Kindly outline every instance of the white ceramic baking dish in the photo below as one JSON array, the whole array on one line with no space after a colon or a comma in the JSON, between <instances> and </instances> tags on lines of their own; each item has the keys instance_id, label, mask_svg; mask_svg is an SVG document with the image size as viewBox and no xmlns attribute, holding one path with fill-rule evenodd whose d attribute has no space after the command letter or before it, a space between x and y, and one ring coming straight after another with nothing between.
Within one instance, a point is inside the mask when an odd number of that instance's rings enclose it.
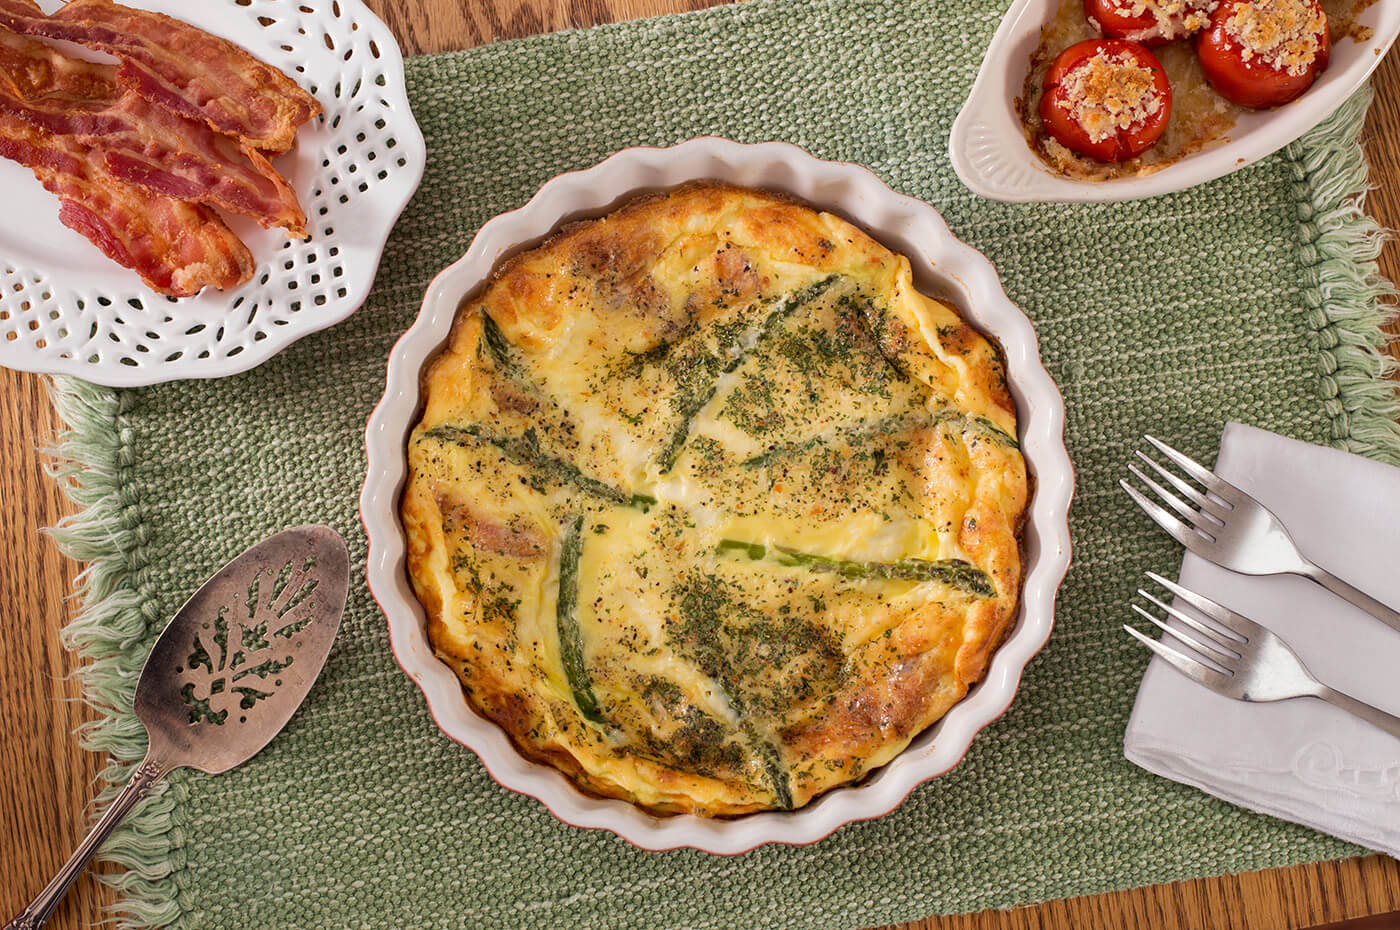
<instances>
[{"instance_id":1,"label":"white ceramic baking dish","mask_svg":"<svg viewBox=\"0 0 1400 930\"><path fill-rule=\"evenodd\" d=\"M1006 711L1026 664L1045 643L1051 631L1055 594L1069 563L1068 511L1074 479L1062 439L1063 399L1042 364L1033 325L1007 297L989 261L953 236L939 214L926 203L895 193L864 167L821 161L784 142L749 145L703 137L666 149L628 148L592 168L553 178L525 206L485 223L462 258L441 273L428 288L419 317L390 353L385 393L367 427L368 472L361 498L361 513L369 540L367 580L387 619L396 660L423 691L434 719L446 734L475 752L493 777L504 786L539 799L562 821L581 827L607 829L641 847L653 850L689 846L721 854L735 854L766 843L809 844L851 821L879 817L896 807L916 785L950 770L963 756L978 731ZM725 819L652 816L626 802L585 796L553 768L524 759L497 726L472 711L452 670L435 657L405 569L405 540L397 509L405 476L407 436L420 411L419 374L445 341L461 301L485 281L501 259L537 243L565 222L603 214L634 196L698 179L711 179L784 192L856 222L889 247L910 257L919 286L956 304L973 324L996 340L1005 351L1009 382L1018 407L1020 441L1036 484L1024 532L1025 576L1021 610L1013 630L993 659L985 680L900 756L857 785L834 790L801 810Z\"/></svg>"},{"instance_id":2,"label":"white ceramic baking dish","mask_svg":"<svg viewBox=\"0 0 1400 930\"><path fill-rule=\"evenodd\" d=\"M1111 202L1145 198L1182 190L1231 173L1279 150L1322 121L1362 85L1400 33L1400 1L1379 0L1363 13L1358 22L1374 31L1367 41L1345 39L1335 42L1329 68L1302 97L1280 109L1246 112L1223 140L1149 175L1102 181L1075 180L1054 174L1029 147L1013 100L1021 94L1030 58L1038 43L1042 26L1052 18L1061 0L1015 0L994 35L972 89L952 128L948 152L956 173L971 190L984 197L1005 201Z\"/></svg>"}]
</instances>

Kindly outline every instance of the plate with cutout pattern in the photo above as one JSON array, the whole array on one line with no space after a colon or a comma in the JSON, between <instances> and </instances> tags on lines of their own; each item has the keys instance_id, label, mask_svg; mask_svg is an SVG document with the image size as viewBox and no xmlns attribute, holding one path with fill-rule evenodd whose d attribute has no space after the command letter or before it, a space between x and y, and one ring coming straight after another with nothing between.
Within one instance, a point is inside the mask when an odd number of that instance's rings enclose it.
<instances>
[{"instance_id":1,"label":"plate with cutout pattern","mask_svg":"<svg viewBox=\"0 0 1400 930\"><path fill-rule=\"evenodd\" d=\"M301 128L292 150L274 161L296 191L307 214L308 239L293 241L242 216L223 216L252 252L258 265L252 279L240 288L178 300L159 295L58 220L58 200L42 188L27 168L0 160L0 190L5 191L7 214L24 220L0 225L0 365L26 371L73 375L108 386L139 386L180 379L222 377L256 367L301 337L346 319L368 296L388 234L421 180L427 152L407 99L401 52L388 28L358 0L123 0L125 4L173 15L231 41L281 69L316 96L325 112ZM46 10L57 6L53 0L40 0Z\"/></svg>"}]
</instances>

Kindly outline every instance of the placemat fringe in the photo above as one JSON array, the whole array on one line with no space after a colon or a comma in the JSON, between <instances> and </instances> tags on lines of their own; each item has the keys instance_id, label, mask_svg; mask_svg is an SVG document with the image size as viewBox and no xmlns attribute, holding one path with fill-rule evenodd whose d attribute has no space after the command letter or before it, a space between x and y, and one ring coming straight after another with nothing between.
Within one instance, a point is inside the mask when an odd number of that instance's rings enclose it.
<instances>
[{"instance_id":1,"label":"placemat fringe","mask_svg":"<svg viewBox=\"0 0 1400 930\"><path fill-rule=\"evenodd\" d=\"M1391 338L1382 328L1396 315L1396 286L1380 275L1375 261L1390 234L1363 210L1368 183L1368 168L1359 133L1374 94L1369 83L1308 135L1290 146L1300 183L1299 221L1314 239L1302 247L1314 278L1305 294L1305 310L1316 329L1322 355L1319 389L1332 423L1337 446L1400 466L1400 395L1393 377L1400 365L1384 351Z\"/></svg>"},{"instance_id":2,"label":"placemat fringe","mask_svg":"<svg viewBox=\"0 0 1400 930\"><path fill-rule=\"evenodd\" d=\"M146 659L150 633L169 619L158 615L143 579L147 567L146 532L142 507L127 473L134 458L135 431L123 416L136 397L71 378L55 378L50 396L68 429L59 435L50 472L81 510L48 531L62 553L87 565L78 577L76 595L83 607L62 633L64 644L84 661L73 673L82 682L84 699L101 717L79 729L83 749L108 754L109 762L99 777L105 786L93 805L94 819L114 797L146 750L146 735L132 708L137 676ZM119 898L112 915L117 928L165 927L179 917L171 832L178 793L167 780L125 819L103 848L99 859L119 865L124 871L99 873L100 880L117 890Z\"/></svg>"}]
</instances>

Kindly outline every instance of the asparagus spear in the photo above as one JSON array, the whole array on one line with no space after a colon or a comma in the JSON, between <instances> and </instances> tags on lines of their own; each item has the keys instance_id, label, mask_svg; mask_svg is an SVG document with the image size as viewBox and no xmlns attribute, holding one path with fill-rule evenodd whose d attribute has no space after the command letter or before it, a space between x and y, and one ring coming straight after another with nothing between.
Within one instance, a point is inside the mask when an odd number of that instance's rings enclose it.
<instances>
[{"instance_id":1,"label":"asparagus spear","mask_svg":"<svg viewBox=\"0 0 1400 930\"><path fill-rule=\"evenodd\" d=\"M1017 440L999 427L988 418L973 414L963 414L952 411L945 411L936 417L934 423L947 419L962 419L963 430L972 429L981 431L994 441L1015 449L1020 449Z\"/></svg>"},{"instance_id":2,"label":"asparagus spear","mask_svg":"<svg viewBox=\"0 0 1400 930\"><path fill-rule=\"evenodd\" d=\"M792 809L793 803L788 771L782 760L778 747L759 733L742 701L738 697L726 669L710 676L711 680L739 719L739 729L752 748L755 755L762 765L769 787L779 808L786 810ZM723 658L717 658L718 663L723 664Z\"/></svg>"},{"instance_id":3,"label":"asparagus spear","mask_svg":"<svg viewBox=\"0 0 1400 930\"><path fill-rule=\"evenodd\" d=\"M740 465L751 468L766 466L778 460L803 453L819 447L843 441L854 447L884 436L915 428L931 422L926 415L902 413L879 418L815 436L806 440L778 445L742 461Z\"/></svg>"},{"instance_id":4,"label":"asparagus spear","mask_svg":"<svg viewBox=\"0 0 1400 930\"><path fill-rule=\"evenodd\" d=\"M514 348L501 331L498 325L489 314L482 313L483 337L488 352L501 370L512 377L518 377L520 373L520 362L515 358Z\"/></svg>"},{"instance_id":5,"label":"asparagus spear","mask_svg":"<svg viewBox=\"0 0 1400 930\"><path fill-rule=\"evenodd\" d=\"M947 410L932 415L910 412L885 416L844 427L800 441L778 445L740 462L743 467L761 467L794 455L799 455L812 449L842 441L853 447L881 437L936 424L950 420L961 420L963 429L978 430L994 441L1019 450L1017 441L990 420L982 416Z\"/></svg>"},{"instance_id":6,"label":"asparagus spear","mask_svg":"<svg viewBox=\"0 0 1400 930\"><path fill-rule=\"evenodd\" d=\"M540 448L537 433L532 426L520 437L490 435L473 423L463 426L439 425L424 431L423 437L437 441L461 445L490 444L499 449L512 463L533 469L600 499L647 512L656 502L655 497L643 494L630 494L587 475L571 462L544 454Z\"/></svg>"},{"instance_id":7,"label":"asparagus spear","mask_svg":"<svg viewBox=\"0 0 1400 930\"><path fill-rule=\"evenodd\" d=\"M975 566L963 560L955 559L935 561L913 558L892 562L872 562L837 559L780 546L768 547L764 545L723 538L717 546L718 553L741 552L752 560L770 560L782 565L806 567L814 571L835 573L845 577L860 579L892 579L916 581L939 581L982 597L996 596L996 590L988 576Z\"/></svg>"},{"instance_id":8,"label":"asparagus spear","mask_svg":"<svg viewBox=\"0 0 1400 930\"><path fill-rule=\"evenodd\" d=\"M427 431L425 435L444 441L463 443L463 433L496 446L504 452L511 461L549 473L562 482L576 487L596 497L645 511L657 502L653 496L639 494L631 495L586 475L576 466L564 460L544 455L539 446L538 436L533 427L529 428L522 437L492 436L485 434L475 425L464 427L441 426ZM531 393L538 393L539 389L528 377L514 347L506 338L492 317L483 313L483 338L488 352L503 374Z\"/></svg>"},{"instance_id":9,"label":"asparagus spear","mask_svg":"<svg viewBox=\"0 0 1400 930\"><path fill-rule=\"evenodd\" d=\"M583 517L579 515L573 517L567 526L561 547L556 617L562 664L576 705L583 717L595 723L604 724L608 722L600 711L590 683L584 656L581 632L578 625L576 610L578 594L578 570L582 544L582 531Z\"/></svg>"},{"instance_id":10,"label":"asparagus spear","mask_svg":"<svg viewBox=\"0 0 1400 930\"><path fill-rule=\"evenodd\" d=\"M762 764L775 800L780 809L792 810L793 802L787 768L783 763L776 746L759 735L753 725L746 719L743 724L743 729L758 755Z\"/></svg>"},{"instance_id":11,"label":"asparagus spear","mask_svg":"<svg viewBox=\"0 0 1400 930\"><path fill-rule=\"evenodd\" d=\"M680 421L658 458L659 469L664 473L670 471L688 438L695 419L714 396L718 388L720 376L735 371L754 348L785 319L800 308L818 298L840 279L840 275L833 274L785 296L771 312L755 327L743 332L720 347L720 358L710 358L709 365L718 368L707 388L694 394L683 407Z\"/></svg>"}]
</instances>

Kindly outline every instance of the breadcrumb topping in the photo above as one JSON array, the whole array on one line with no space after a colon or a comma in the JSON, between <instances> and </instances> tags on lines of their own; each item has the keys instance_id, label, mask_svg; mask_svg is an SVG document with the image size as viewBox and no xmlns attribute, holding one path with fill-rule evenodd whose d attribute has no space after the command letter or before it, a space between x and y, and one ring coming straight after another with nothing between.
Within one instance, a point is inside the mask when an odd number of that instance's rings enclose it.
<instances>
[{"instance_id":1,"label":"breadcrumb topping","mask_svg":"<svg viewBox=\"0 0 1400 930\"><path fill-rule=\"evenodd\" d=\"M1211 15L1219 0L1117 0L1116 7L1125 15L1137 18L1150 13L1157 23L1157 29L1151 30L1166 39L1174 39L1189 35L1203 28L1208 24Z\"/></svg>"},{"instance_id":2,"label":"breadcrumb topping","mask_svg":"<svg viewBox=\"0 0 1400 930\"><path fill-rule=\"evenodd\" d=\"M1142 65L1136 57L1126 52L1104 50L1087 59L1066 75L1061 85L1066 92L1055 102L1082 128L1093 142L1101 142L1118 132L1143 122L1160 111L1162 104L1161 96L1155 87L1153 70Z\"/></svg>"},{"instance_id":3,"label":"breadcrumb topping","mask_svg":"<svg viewBox=\"0 0 1400 930\"><path fill-rule=\"evenodd\" d=\"M1276 71L1284 71L1293 76L1302 76L1313 63L1321 48L1320 36L1328 27L1326 17L1320 6L1307 0L1254 0L1236 6L1224 23L1225 33L1240 45L1244 62L1249 62L1256 57L1265 65Z\"/></svg>"}]
</instances>

